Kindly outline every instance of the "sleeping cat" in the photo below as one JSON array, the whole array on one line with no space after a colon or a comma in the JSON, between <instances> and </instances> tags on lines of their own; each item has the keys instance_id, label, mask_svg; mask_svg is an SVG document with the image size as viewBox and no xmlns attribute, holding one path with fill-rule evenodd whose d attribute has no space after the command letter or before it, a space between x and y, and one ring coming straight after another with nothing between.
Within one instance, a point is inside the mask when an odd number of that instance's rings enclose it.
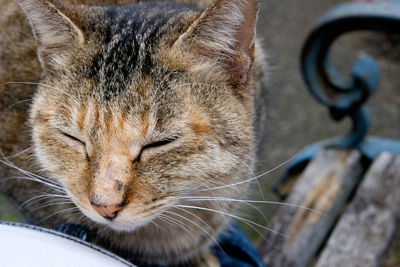
<instances>
[{"instance_id":1,"label":"sleeping cat","mask_svg":"<svg viewBox=\"0 0 400 267\"><path fill-rule=\"evenodd\" d=\"M259 0L169 1L158 2L123 0L96 1L92 0L0 0L0 106L1 190L19 205L29 220L36 224L56 229L63 223L86 225L96 233L93 242L125 257L163 264L218 265L207 249L225 227L237 205L224 199L245 197L248 183L239 183L251 177L255 156L254 118L255 114L254 98L260 98L264 71L262 50L255 38L255 27L259 5Z\"/></svg>"}]
</instances>

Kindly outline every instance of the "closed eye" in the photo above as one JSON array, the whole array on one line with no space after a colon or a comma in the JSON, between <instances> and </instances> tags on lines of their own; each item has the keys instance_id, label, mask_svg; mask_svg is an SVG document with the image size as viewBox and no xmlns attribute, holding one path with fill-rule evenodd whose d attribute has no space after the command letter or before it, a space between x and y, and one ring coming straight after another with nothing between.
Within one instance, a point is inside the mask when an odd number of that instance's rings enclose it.
<instances>
[{"instance_id":1,"label":"closed eye","mask_svg":"<svg viewBox=\"0 0 400 267\"><path fill-rule=\"evenodd\" d=\"M142 149L143 150L151 148L160 147L168 144L171 143L177 139L178 138L168 138L170 139L166 139L155 142L149 144L144 146Z\"/></svg>"},{"instance_id":2,"label":"closed eye","mask_svg":"<svg viewBox=\"0 0 400 267\"><path fill-rule=\"evenodd\" d=\"M179 138L179 136L174 136L172 137L158 141L152 143L146 144L148 145L143 146L140 152L138 157L134 160L136 161L140 161L141 158L144 151L153 148L157 148L165 146L173 142Z\"/></svg>"},{"instance_id":3,"label":"closed eye","mask_svg":"<svg viewBox=\"0 0 400 267\"><path fill-rule=\"evenodd\" d=\"M85 142L84 142L76 137L64 132L61 132L64 136L74 141L79 142L84 145L85 145Z\"/></svg>"}]
</instances>

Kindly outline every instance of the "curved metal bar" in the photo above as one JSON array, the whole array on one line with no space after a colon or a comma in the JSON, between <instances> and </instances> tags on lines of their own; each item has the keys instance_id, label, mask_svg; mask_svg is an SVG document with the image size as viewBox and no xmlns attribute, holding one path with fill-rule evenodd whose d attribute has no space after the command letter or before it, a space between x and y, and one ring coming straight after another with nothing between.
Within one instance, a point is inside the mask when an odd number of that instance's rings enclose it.
<instances>
[{"instance_id":1,"label":"curved metal bar","mask_svg":"<svg viewBox=\"0 0 400 267\"><path fill-rule=\"evenodd\" d=\"M351 80L347 79L337 72L334 67L330 64L329 57L330 48L333 42L340 36L346 33L361 30L395 33L400 33L400 2L396 0L388 0L384 1L377 1L347 4L337 7L321 18L316 28L312 31L304 45L301 57L303 77L310 91L315 98L330 109L334 119L338 120L349 114L363 104L374 91L378 85L379 77L379 69L377 64L373 58L367 55L362 56L353 64L352 76Z\"/></svg>"}]
</instances>

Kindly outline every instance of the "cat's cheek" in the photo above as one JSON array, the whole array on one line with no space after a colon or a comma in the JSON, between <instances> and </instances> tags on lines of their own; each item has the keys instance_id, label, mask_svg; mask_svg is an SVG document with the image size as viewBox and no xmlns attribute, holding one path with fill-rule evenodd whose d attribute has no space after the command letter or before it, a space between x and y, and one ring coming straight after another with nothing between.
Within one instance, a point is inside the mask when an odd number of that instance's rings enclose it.
<instances>
[{"instance_id":1,"label":"cat's cheek","mask_svg":"<svg viewBox=\"0 0 400 267\"><path fill-rule=\"evenodd\" d=\"M73 153L75 152L80 155L85 155L87 153L85 145L79 142L75 141L68 141L66 143L72 152Z\"/></svg>"},{"instance_id":2,"label":"cat's cheek","mask_svg":"<svg viewBox=\"0 0 400 267\"><path fill-rule=\"evenodd\" d=\"M56 173L60 169L61 163L54 160L54 157L50 154L46 148L40 145L36 144L35 143L34 148L35 159L43 169L51 173L51 174Z\"/></svg>"},{"instance_id":3,"label":"cat's cheek","mask_svg":"<svg viewBox=\"0 0 400 267\"><path fill-rule=\"evenodd\" d=\"M82 145L78 144L67 144L60 142L56 139L48 138L44 136L38 135L40 136L34 136L34 151L36 159L44 169L52 173L59 173L68 172L72 168L76 170L77 169L87 168L87 161L86 150Z\"/></svg>"}]
</instances>

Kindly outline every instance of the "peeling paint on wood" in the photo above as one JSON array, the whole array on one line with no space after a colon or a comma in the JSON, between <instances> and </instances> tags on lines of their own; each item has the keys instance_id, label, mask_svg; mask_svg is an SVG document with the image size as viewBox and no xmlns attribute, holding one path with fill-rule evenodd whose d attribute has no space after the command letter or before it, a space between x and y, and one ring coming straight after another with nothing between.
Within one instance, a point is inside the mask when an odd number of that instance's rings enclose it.
<instances>
[{"instance_id":1,"label":"peeling paint on wood","mask_svg":"<svg viewBox=\"0 0 400 267\"><path fill-rule=\"evenodd\" d=\"M315 267L327 267L346 266L365 267L380 266L386 250L397 228L400 217L400 157L396 157L388 153L382 153L374 162L356 193L355 197L346 210L332 234Z\"/></svg>"},{"instance_id":2,"label":"peeling paint on wood","mask_svg":"<svg viewBox=\"0 0 400 267\"><path fill-rule=\"evenodd\" d=\"M298 267L307 266L326 239L333 226L350 195L363 173L360 154L356 151L345 151L328 149L322 151L308 166L302 174L290 193L287 199L287 203L303 206L308 209L294 209L293 207L282 207L279 211L270 227L274 232L278 232L288 237L283 237L272 232L266 233L265 238L259 245L258 248L267 266L290 267L294 266ZM307 210L313 209L317 211Z\"/></svg>"},{"instance_id":3,"label":"peeling paint on wood","mask_svg":"<svg viewBox=\"0 0 400 267\"><path fill-rule=\"evenodd\" d=\"M334 177L336 172L331 172L327 177L323 179L321 183L316 186L307 196L305 200L301 206L309 208L318 211L318 213L307 209L300 209L295 216L294 220L290 228L290 233L287 242L293 242L296 236L299 231L304 225L309 224L314 224L320 220L322 215L328 212L336 198L341 191L341 184Z\"/></svg>"}]
</instances>

